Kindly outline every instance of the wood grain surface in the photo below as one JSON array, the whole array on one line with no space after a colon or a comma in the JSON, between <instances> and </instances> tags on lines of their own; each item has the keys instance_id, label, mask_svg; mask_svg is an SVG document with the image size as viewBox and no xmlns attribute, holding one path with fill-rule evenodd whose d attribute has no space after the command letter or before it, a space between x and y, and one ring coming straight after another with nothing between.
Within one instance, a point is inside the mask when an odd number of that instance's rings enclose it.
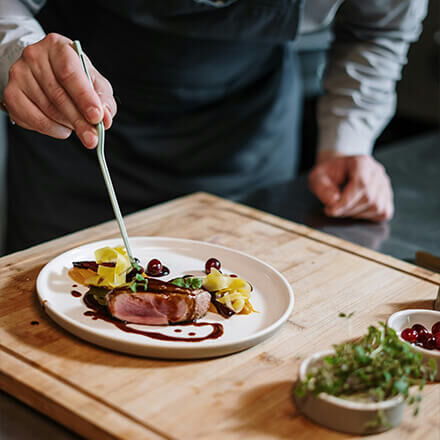
<instances>
[{"instance_id":1,"label":"wood grain surface","mask_svg":"<svg viewBox=\"0 0 440 440\"><path fill-rule=\"evenodd\" d=\"M291 394L301 360L308 355L364 333L368 325L386 320L391 313L408 308L431 308L440 284L440 275L282 219L209 195L200 193L160 205L127 217L126 222L129 235L178 237L216 243L249 253L272 265L287 277L295 293L295 308L286 325L274 337L251 349L222 358L194 361L161 361L120 354L99 348L68 334L47 317L36 299L35 282L41 268L58 254L84 243L119 236L116 222L109 222L0 259L0 388L87 438L96 439L323 439L352 438L315 425L297 414ZM413 418L408 410L402 423L398 428L373 438L436 440L440 439L440 384L429 384L424 391L420 416ZM338 318L340 312L355 312L351 319Z\"/></svg>"}]
</instances>

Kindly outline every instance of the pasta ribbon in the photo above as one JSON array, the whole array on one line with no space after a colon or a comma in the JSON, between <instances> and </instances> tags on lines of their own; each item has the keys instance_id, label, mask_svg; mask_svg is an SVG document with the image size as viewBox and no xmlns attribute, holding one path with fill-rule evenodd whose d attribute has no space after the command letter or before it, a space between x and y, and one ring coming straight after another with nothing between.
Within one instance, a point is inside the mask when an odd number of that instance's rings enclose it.
<instances>
[{"instance_id":1,"label":"pasta ribbon","mask_svg":"<svg viewBox=\"0 0 440 440\"><path fill-rule=\"evenodd\" d=\"M255 311L249 301L252 289L251 285L246 281L239 277L233 277L223 274L213 267L210 273L203 279L203 287L210 292L215 292L216 300L220 303L225 305L236 313L240 313L247 314Z\"/></svg>"},{"instance_id":2,"label":"pasta ribbon","mask_svg":"<svg viewBox=\"0 0 440 440\"><path fill-rule=\"evenodd\" d=\"M95 251L95 258L97 263L99 264L97 274L85 280L85 284L103 287L108 287L113 288L118 287L126 283L126 274L131 266L129 258L124 248L120 247L111 248L109 247L105 247ZM103 266L101 263L115 263L114 267Z\"/></svg>"}]
</instances>

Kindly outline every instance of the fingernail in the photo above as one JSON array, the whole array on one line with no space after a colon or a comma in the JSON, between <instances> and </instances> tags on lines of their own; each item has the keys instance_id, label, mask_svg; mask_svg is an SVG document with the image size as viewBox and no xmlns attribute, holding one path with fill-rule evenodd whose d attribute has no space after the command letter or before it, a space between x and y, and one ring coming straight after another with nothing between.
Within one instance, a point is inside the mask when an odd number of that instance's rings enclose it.
<instances>
[{"instance_id":1,"label":"fingernail","mask_svg":"<svg viewBox=\"0 0 440 440\"><path fill-rule=\"evenodd\" d=\"M57 130L57 136L62 139L66 139L71 135L72 131L72 130L63 126L60 126Z\"/></svg>"},{"instance_id":2,"label":"fingernail","mask_svg":"<svg viewBox=\"0 0 440 440\"><path fill-rule=\"evenodd\" d=\"M90 131L86 131L83 136L83 138L88 147L94 147L96 144L96 134Z\"/></svg>"},{"instance_id":3,"label":"fingernail","mask_svg":"<svg viewBox=\"0 0 440 440\"><path fill-rule=\"evenodd\" d=\"M101 111L96 107L91 107L87 109L86 114L88 120L92 122L99 120Z\"/></svg>"}]
</instances>

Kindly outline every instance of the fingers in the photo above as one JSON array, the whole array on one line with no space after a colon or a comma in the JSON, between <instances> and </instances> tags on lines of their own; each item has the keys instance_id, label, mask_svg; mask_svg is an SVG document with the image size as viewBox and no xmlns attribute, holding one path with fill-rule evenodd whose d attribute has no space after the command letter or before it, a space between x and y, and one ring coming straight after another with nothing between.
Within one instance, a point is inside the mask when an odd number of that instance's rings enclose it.
<instances>
[{"instance_id":1,"label":"fingers","mask_svg":"<svg viewBox=\"0 0 440 440\"><path fill-rule=\"evenodd\" d=\"M351 217L359 219L365 219L376 222L380 222L389 220L393 217L394 211L394 207L392 191L391 186L385 186L375 200L367 206L364 210L360 210L356 213L350 214Z\"/></svg>"},{"instance_id":2,"label":"fingers","mask_svg":"<svg viewBox=\"0 0 440 440\"><path fill-rule=\"evenodd\" d=\"M382 165L368 155L332 158L317 165L309 177L309 187L324 204L326 215L334 217L349 217L369 220L378 222L391 219L394 213L393 196L390 181ZM345 186L340 191L338 185L341 181L346 180ZM339 197L331 196L339 189Z\"/></svg>"},{"instance_id":3,"label":"fingers","mask_svg":"<svg viewBox=\"0 0 440 440\"><path fill-rule=\"evenodd\" d=\"M75 129L70 122L63 114L59 112L46 96L39 85L28 66L23 63L22 74L19 80L21 83L21 90L23 93L43 113L50 119L59 124L63 125L71 130ZM49 134L48 132L43 134Z\"/></svg>"},{"instance_id":4,"label":"fingers","mask_svg":"<svg viewBox=\"0 0 440 440\"><path fill-rule=\"evenodd\" d=\"M8 112L14 121L24 128L30 129L59 139L65 139L69 137L72 131L72 130L54 121L46 116L24 93L20 92L15 95L13 101L9 100L8 103Z\"/></svg>"},{"instance_id":5,"label":"fingers","mask_svg":"<svg viewBox=\"0 0 440 440\"><path fill-rule=\"evenodd\" d=\"M33 73L45 94L56 109L68 120L85 147L92 148L96 146L97 142L97 135L95 127L86 121L66 91L58 81L52 69L48 59L40 61L38 68L34 68Z\"/></svg>"},{"instance_id":6,"label":"fingers","mask_svg":"<svg viewBox=\"0 0 440 440\"><path fill-rule=\"evenodd\" d=\"M7 107L12 110L11 115L18 124L24 127L50 135L55 132L60 133L60 125L69 130L74 130L84 145L88 148L94 148L97 143L97 135L95 124L102 120L106 129L110 127L117 110L112 88L109 82L86 60L93 84L90 83L85 73L80 59L71 45L71 40L56 34L48 34L43 40L25 48L21 57L10 69L9 81L4 93L4 100ZM25 107L19 107L15 104L18 96L21 103ZM48 118L53 124L47 123ZM68 132L64 131L63 137Z\"/></svg>"},{"instance_id":7,"label":"fingers","mask_svg":"<svg viewBox=\"0 0 440 440\"><path fill-rule=\"evenodd\" d=\"M315 194L322 203L327 206L331 205L335 203L339 200L341 195L339 187L331 178L325 171L318 166L310 173L308 181L311 192Z\"/></svg>"},{"instance_id":8,"label":"fingers","mask_svg":"<svg viewBox=\"0 0 440 440\"><path fill-rule=\"evenodd\" d=\"M357 180L352 180L347 183L342 192L340 199L335 203L329 206L327 206L325 211L327 215L332 216L349 216L351 212L357 208L364 196L364 192L362 187Z\"/></svg>"},{"instance_id":9,"label":"fingers","mask_svg":"<svg viewBox=\"0 0 440 440\"><path fill-rule=\"evenodd\" d=\"M67 94L71 99L78 110L88 123L95 125L102 120L104 115L100 99L88 79L82 65L81 59L71 45L71 41L63 36L51 34L47 38L51 38L48 55L49 62L56 79Z\"/></svg>"},{"instance_id":10,"label":"fingers","mask_svg":"<svg viewBox=\"0 0 440 440\"><path fill-rule=\"evenodd\" d=\"M92 79L94 86L94 88L99 98L101 103L104 110L104 114L103 121L105 129L110 128L113 119L116 114L117 110L117 105L115 100L113 96L113 90L111 85L109 81L102 76L98 71L94 69L91 63L89 69L92 73ZM88 58L86 63L89 63Z\"/></svg>"}]
</instances>

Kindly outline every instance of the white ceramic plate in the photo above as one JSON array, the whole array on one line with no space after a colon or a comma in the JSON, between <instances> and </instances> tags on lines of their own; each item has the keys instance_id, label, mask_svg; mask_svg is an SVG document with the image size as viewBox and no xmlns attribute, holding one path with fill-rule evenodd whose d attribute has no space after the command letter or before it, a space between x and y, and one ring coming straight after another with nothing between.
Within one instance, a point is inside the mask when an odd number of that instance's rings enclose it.
<instances>
[{"instance_id":1,"label":"white ceramic plate","mask_svg":"<svg viewBox=\"0 0 440 440\"><path fill-rule=\"evenodd\" d=\"M105 246L123 246L120 238L91 243L65 252L48 263L39 274L37 281L37 291L40 302L48 315L63 328L77 336L92 343L114 350L143 356L172 359L204 358L225 355L245 349L262 342L279 329L292 313L294 302L292 290L286 279L275 269L258 259L241 252L217 245L190 240L160 237L136 237L129 240L134 254L144 266L151 258L157 258L170 269L170 274L162 279L166 280L187 274L203 276L204 266L207 259L214 257L222 261L222 273L238 275L251 283L253 287L251 302L255 310L259 312L248 315L237 315L227 319L210 312L198 322L222 323L224 330L223 335L217 339L209 339L198 342L182 341L164 341L137 334L124 332L111 323L100 320L95 320L83 314L88 310L81 298L74 297L71 293L72 289L85 293L88 289L82 286L72 287L75 283L67 276L73 261L94 260L94 251ZM178 326L148 326L129 324L135 329L158 332L172 336L191 338L202 337L211 331L212 327ZM177 328L182 332L176 333Z\"/></svg>"}]
</instances>

